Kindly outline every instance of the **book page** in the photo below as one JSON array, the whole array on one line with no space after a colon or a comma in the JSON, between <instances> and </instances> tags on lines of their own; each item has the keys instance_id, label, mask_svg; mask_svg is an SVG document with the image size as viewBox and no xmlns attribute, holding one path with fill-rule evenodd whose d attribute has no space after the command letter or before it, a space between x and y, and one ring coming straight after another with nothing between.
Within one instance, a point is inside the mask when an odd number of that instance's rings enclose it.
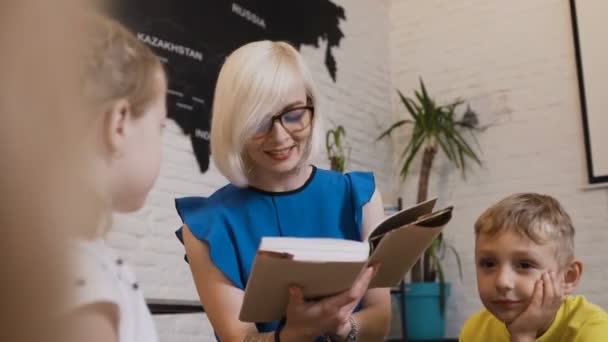
<instances>
[{"instance_id":1,"label":"book page","mask_svg":"<svg viewBox=\"0 0 608 342\"><path fill-rule=\"evenodd\" d=\"M391 287L396 285L401 280L423 252L432 242L435 237L441 232L446 224L450 221L452 214L452 207L448 207L422 218L406 227L388 232L379 242L378 246L374 249L370 258L370 263L380 262L380 269L369 287Z\"/></svg>"},{"instance_id":2,"label":"book page","mask_svg":"<svg viewBox=\"0 0 608 342\"><path fill-rule=\"evenodd\" d=\"M283 237L264 237L258 250L264 252L271 252L284 254L288 254L292 260L318 262L359 262L367 260L369 256L369 244L359 241L330 238L305 238Z\"/></svg>"},{"instance_id":3,"label":"book page","mask_svg":"<svg viewBox=\"0 0 608 342\"><path fill-rule=\"evenodd\" d=\"M414 206L400 211L390 216L380 223L374 230L368 239L372 241L374 237L384 234L394 229L411 223L417 220L420 216L431 212L433 209L437 199L437 197L418 204Z\"/></svg>"}]
</instances>

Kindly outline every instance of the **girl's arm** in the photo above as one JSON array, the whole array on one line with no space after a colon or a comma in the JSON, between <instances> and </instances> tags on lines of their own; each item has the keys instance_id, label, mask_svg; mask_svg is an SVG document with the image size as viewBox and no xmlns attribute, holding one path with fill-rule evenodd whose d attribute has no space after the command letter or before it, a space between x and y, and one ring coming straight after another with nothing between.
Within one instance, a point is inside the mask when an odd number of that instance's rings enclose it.
<instances>
[{"instance_id":1,"label":"girl's arm","mask_svg":"<svg viewBox=\"0 0 608 342\"><path fill-rule=\"evenodd\" d=\"M89 341L90 342L118 342L118 309L116 305L111 303L96 303L80 307L67 316L66 321L66 325L67 336L66 341L71 342Z\"/></svg>"}]
</instances>

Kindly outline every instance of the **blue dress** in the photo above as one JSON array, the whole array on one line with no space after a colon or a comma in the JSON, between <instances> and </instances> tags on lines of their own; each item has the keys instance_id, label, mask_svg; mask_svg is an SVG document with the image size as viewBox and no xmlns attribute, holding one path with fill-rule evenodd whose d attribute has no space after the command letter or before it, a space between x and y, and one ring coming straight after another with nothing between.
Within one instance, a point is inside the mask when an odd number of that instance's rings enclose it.
<instances>
[{"instance_id":1,"label":"blue dress","mask_svg":"<svg viewBox=\"0 0 608 342\"><path fill-rule=\"evenodd\" d=\"M295 190L287 192L268 192L251 187L241 188L229 184L218 190L209 197L189 197L176 199L176 207L179 215L195 237L208 243L211 260L235 286L241 289L245 288L259 243L264 236L314 237L325 237L340 238L361 241L362 208L370 200L375 189L374 174L367 172L354 172L345 174L313 167L312 174L303 186ZM267 332L275 330L279 326L279 321L261 322L256 324L259 332ZM175 233L183 243L181 228Z\"/></svg>"}]
</instances>

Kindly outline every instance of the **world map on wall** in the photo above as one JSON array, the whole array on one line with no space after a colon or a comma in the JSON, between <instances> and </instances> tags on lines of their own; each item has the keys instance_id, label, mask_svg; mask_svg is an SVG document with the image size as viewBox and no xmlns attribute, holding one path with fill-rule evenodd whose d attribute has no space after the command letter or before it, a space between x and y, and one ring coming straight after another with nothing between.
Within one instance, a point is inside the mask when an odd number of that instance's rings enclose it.
<instances>
[{"instance_id":1,"label":"world map on wall","mask_svg":"<svg viewBox=\"0 0 608 342\"><path fill-rule=\"evenodd\" d=\"M197 162L202 173L208 171L210 151L209 136L213 93L220 67L227 56L237 48L249 42L263 39L288 41L298 49L304 45L316 47L324 46L324 62L328 73L335 83L337 76L337 64L332 51L337 48L344 35L340 28L340 20L346 20L344 9L328 0L241 0L237 1L221 0L123 0L118 1L112 15L136 33L139 39L152 47L162 60L169 76L169 88L167 96L168 117L176 122L186 136L190 139Z\"/></svg>"}]
</instances>

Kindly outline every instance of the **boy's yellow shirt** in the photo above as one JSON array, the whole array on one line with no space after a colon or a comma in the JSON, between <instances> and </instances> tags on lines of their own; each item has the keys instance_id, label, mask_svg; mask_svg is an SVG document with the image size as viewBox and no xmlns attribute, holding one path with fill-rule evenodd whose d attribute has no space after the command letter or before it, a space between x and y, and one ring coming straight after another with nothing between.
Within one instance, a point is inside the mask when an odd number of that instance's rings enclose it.
<instances>
[{"instance_id":1,"label":"boy's yellow shirt","mask_svg":"<svg viewBox=\"0 0 608 342\"><path fill-rule=\"evenodd\" d=\"M552 325L536 342L593 342L608 341L608 314L599 307L587 301L584 296L568 296L561 306ZM509 342L510 335L505 325L484 308L479 312L467 320L461 332L459 342Z\"/></svg>"}]
</instances>

